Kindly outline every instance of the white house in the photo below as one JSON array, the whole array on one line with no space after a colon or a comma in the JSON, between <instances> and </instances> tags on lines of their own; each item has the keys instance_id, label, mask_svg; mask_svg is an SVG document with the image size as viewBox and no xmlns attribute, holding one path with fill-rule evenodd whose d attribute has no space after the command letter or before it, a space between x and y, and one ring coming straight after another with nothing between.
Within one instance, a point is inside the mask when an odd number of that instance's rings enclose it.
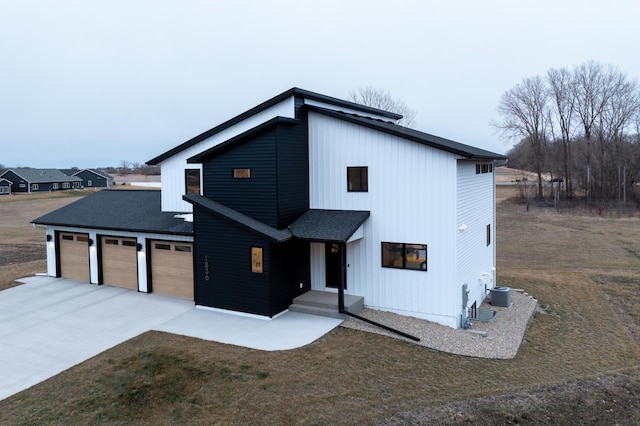
<instances>
[{"instance_id":1,"label":"white house","mask_svg":"<svg viewBox=\"0 0 640 426\"><path fill-rule=\"evenodd\" d=\"M33 221L48 230L49 275L68 276L78 263L86 266L85 281L118 285L119 277L112 271L128 271L128 286L147 292L161 292L193 299L196 305L269 317L285 311L296 297L311 290L359 297L367 307L418 317L459 328L495 285L495 162L505 160L504 156L394 124L400 116L294 87L148 161L149 165L161 165L162 192L146 191L145 200L136 199L135 192L104 190ZM93 214L98 210L117 213L117 218Z\"/></svg>"}]
</instances>

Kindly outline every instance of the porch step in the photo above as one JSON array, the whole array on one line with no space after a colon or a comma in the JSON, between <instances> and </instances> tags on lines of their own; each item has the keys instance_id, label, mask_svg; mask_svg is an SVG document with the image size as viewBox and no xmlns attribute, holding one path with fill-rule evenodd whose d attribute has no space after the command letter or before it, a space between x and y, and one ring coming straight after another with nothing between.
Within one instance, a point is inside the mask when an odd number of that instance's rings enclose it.
<instances>
[{"instance_id":1,"label":"porch step","mask_svg":"<svg viewBox=\"0 0 640 426\"><path fill-rule=\"evenodd\" d=\"M326 317L342 319L346 319L346 315L339 313L337 308L326 308L308 305L294 304L289 305L289 311L298 312Z\"/></svg>"},{"instance_id":2,"label":"porch step","mask_svg":"<svg viewBox=\"0 0 640 426\"><path fill-rule=\"evenodd\" d=\"M293 303L290 305L289 310L317 315L344 319L345 315L338 313L338 294L333 292L326 292L311 290L293 299ZM364 298L360 296L349 295L345 294L345 309L349 312L356 314L364 307Z\"/></svg>"}]
</instances>

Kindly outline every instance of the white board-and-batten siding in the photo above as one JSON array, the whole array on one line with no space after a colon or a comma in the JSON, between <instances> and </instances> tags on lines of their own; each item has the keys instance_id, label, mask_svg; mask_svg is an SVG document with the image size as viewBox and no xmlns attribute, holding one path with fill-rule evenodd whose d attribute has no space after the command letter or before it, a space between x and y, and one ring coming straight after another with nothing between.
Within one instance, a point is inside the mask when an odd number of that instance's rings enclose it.
<instances>
[{"instance_id":1,"label":"white board-and-batten siding","mask_svg":"<svg viewBox=\"0 0 640 426\"><path fill-rule=\"evenodd\" d=\"M457 282L460 288L457 300L462 308L462 291L461 286L466 283L469 291L468 306L476 302L478 307L487 294L485 287L490 290L495 284L495 223L494 216L495 206L494 173L484 173L476 174L476 163L460 161L458 165L457 182L457 203L458 207L457 218ZM490 225L490 244L487 246L487 225Z\"/></svg>"},{"instance_id":2,"label":"white board-and-batten siding","mask_svg":"<svg viewBox=\"0 0 640 426\"><path fill-rule=\"evenodd\" d=\"M162 192L161 196L162 206L162 211L169 212L192 212L192 205L181 199L186 190L185 181L185 169L201 169L201 164L188 164L187 159L230 139L263 123L278 116L295 118L294 103L294 97L292 96L246 119L241 121L222 131L160 162L161 168L161 180Z\"/></svg>"},{"instance_id":3,"label":"white board-and-batten siding","mask_svg":"<svg viewBox=\"0 0 640 426\"><path fill-rule=\"evenodd\" d=\"M364 296L365 306L414 316L457 327L460 308L456 307L458 289L455 284L456 258L456 156L448 152L310 111L309 126L310 208L326 209L367 210L372 213L363 226L363 238L347 244L347 293ZM428 272L381 267L381 242L428 244ZM323 244L312 244L311 251L312 289L325 290L325 272ZM347 192L347 169L351 166L368 166L368 192Z\"/></svg>"}]
</instances>

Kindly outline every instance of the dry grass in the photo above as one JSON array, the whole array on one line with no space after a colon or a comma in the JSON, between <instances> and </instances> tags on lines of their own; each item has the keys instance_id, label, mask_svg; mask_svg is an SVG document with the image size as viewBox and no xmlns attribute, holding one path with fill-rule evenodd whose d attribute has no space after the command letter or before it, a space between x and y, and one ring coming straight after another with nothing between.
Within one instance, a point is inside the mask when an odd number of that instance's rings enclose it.
<instances>
[{"instance_id":1,"label":"dry grass","mask_svg":"<svg viewBox=\"0 0 640 426\"><path fill-rule=\"evenodd\" d=\"M0 259L0 290L19 285L13 280L40 272L46 272L45 230L35 228L29 223L34 219L56 209L64 206L92 192L90 191L59 191L50 193L20 194L0 197Z\"/></svg>"},{"instance_id":2,"label":"dry grass","mask_svg":"<svg viewBox=\"0 0 640 426\"><path fill-rule=\"evenodd\" d=\"M532 424L631 423L640 418L640 403L634 395L640 390L640 348L627 327L630 320L637 326L639 260L637 256L638 223L631 220L606 220L523 212L522 207L506 201L499 206L498 238L499 284L522 288L538 298L540 311L535 314L518 355L512 360L487 360L450 355L388 337L339 328L306 347L290 351L264 352L157 332L143 334L0 403L0 423L7 424L313 424L412 423L437 424L473 421L482 424L527 423ZM556 398L544 399L545 391Z\"/></svg>"}]
</instances>

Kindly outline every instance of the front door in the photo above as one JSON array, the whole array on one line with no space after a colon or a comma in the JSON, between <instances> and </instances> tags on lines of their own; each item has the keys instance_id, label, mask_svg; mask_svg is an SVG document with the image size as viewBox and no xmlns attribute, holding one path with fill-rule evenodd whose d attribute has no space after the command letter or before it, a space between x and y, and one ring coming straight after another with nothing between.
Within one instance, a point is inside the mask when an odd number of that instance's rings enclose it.
<instances>
[{"instance_id":1,"label":"front door","mask_svg":"<svg viewBox=\"0 0 640 426\"><path fill-rule=\"evenodd\" d=\"M337 243L325 243L326 282L326 287L335 288L339 288L341 279L344 280L344 289L347 289L346 274L346 250Z\"/></svg>"}]
</instances>

